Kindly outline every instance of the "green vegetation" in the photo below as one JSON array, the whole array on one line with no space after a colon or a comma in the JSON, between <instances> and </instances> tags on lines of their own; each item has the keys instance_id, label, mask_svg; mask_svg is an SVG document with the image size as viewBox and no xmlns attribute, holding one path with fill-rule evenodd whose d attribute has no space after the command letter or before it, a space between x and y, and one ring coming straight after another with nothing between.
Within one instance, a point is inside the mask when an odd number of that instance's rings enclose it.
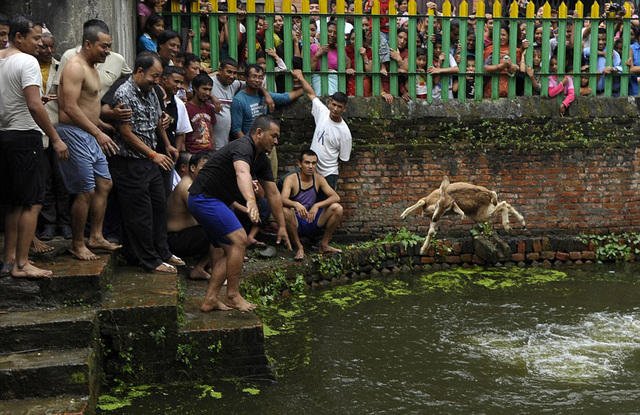
<instances>
[{"instance_id":1,"label":"green vegetation","mask_svg":"<svg viewBox=\"0 0 640 415\"><path fill-rule=\"evenodd\" d=\"M190 343L184 343L178 344L175 357L176 361L180 362L190 369L193 367L193 363L199 359L196 350L199 342L194 341Z\"/></svg>"},{"instance_id":2,"label":"green vegetation","mask_svg":"<svg viewBox=\"0 0 640 415\"><path fill-rule=\"evenodd\" d=\"M202 389L202 393L199 398L200 399L204 399L202 398L210 397L216 399L221 399L222 397L222 393L215 391L214 387L209 385L197 385L195 386L201 389Z\"/></svg>"},{"instance_id":3,"label":"green vegetation","mask_svg":"<svg viewBox=\"0 0 640 415\"><path fill-rule=\"evenodd\" d=\"M149 395L151 386L145 386L147 385L131 388L126 391L122 388L111 391L117 396L104 394L99 397L97 406L102 412L113 411L124 407L131 406L134 400L144 397Z\"/></svg>"},{"instance_id":4,"label":"green vegetation","mask_svg":"<svg viewBox=\"0 0 640 415\"><path fill-rule=\"evenodd\" d=\"M595 248L596 257L599 262L625 262L629 260L631 254L640 254L640 234L636 233L623 233L619 234L614 233L603 235L589 235L581 234L579 237L582 243L586 245L592 244Z\"/></svg>"},{"instance_id":5,"label":"green vegetation","mask_svg":"<svg viewBox=\"0 0 640 415\"><path fill-rule=\"evenodd\" d=\"M482 222L484 223L478 223L478 227L476 228L472 228L470 231L475 240L477 238L480 236L484 236L486 238L493 236L493 228L491 224L487 222Z\"/></svg>"}]
</instances>

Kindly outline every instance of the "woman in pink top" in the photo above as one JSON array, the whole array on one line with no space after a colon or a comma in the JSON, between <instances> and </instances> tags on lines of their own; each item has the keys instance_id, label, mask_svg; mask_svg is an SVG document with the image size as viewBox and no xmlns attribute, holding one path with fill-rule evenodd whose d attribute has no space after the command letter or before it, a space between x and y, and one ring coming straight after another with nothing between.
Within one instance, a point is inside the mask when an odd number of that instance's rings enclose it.
<instances>
[{"instance_id":1,"label":"woman in pink top","mask_svg":"<svg viewBox=\"0 0 640 415\"><path fill-rule=\"evenodd\" d=\"M565 97L560 107L559 111L562 116L565 114L568 107L575 99L575 92L572 77L565 75L561 81L558 81L557 75L549 75L549 87L548 91L550 97L554 97L563 92ZM552 72L557 73L557 60L555 57L550 60L550 68Z\"/></svg>"},{"instance_id":2,"label":"woman in pink top","mask_svg":"<svg viewBox=\"0 0 640 415\"><path fill-rule=\"evenodd\" d=\"M328 44L321 46L311 43L310 47L312 59L311 65L311 69L315 71L321 71L321 57L326 54L328 63L328 71L338 71L337 29L336 22L330 21L327 26L327 34ZM328 95L331 95L338 90L337 85L337 75L329 75L329 86ZM315 75L312 78L313 88L318 96L322 95L320 88L320 77ZM345 56L346 62L346 68L351 67L351 62L349 58Z\"/></svg>"}]
</instances>

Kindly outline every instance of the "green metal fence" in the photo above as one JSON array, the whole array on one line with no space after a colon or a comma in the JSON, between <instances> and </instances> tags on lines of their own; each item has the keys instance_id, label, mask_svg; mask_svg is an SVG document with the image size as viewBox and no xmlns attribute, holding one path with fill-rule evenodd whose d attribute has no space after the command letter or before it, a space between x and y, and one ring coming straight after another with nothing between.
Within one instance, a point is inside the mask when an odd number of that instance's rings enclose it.
<instances>
[{"instance_id":1,"label":"green metal fence","mask_svg":"<svg viewBox=\"0 0 640 415\"><path fill-rule=\"evenodd\" d=\"M508 52L502 53L496 46L491 54L491 66L499 65L504 54L508 55L513 63L518 64L520 23L525 24L526 37L531 45L524 50L524 63L533 67L533 41L536 22L542 25L541 55L549 56L552 26L557 28L557 45L564 45L568 41L566 28L572 28L573 47L556 49L558 73L550 73L550 59L543 59L539 72L542 96L548 96L549 75L572 75L575 79L576 95L579 95L579 75L588 76L592 95L596 95L596 86L600 76L605 76L604 96L628 96L629 67L625 64L630 56L631 22L630 4L626 3L626 15L610 13L603 15L597 2L593 3L589 16L585 16L582 2L578 1L574 12L570 16L566 5L562 3L553 17L549 2L545 3L540 17L532 1L526 6L526 17L518 17L520 11L516 2L512 3L505 14L500 3L495 1L491 14L485 14L485 3L481 0L477 2L475 12L470 12L468 2L462 1L454 17L449 0L444 3L441 11L429 9L427 15L417 15L416 0L410 0L407 14L399 17L408 18L408 71L399 72L397 63L392 59L388 66L381 62L379 52L383 24L391 16L399 16L392 0L389 3L388 15L380 13L380 1L375 0L370 13L345 14L345 0L338 0L336 13L330 14L327 0L320 0L320 13L311 14L309 0L303 0L301 13L291 13L291 0L284 0L281 12L276 13L273 0L266 0L264 12L256 12L255 0L247 0L246 10L239 11L235 0L228 0L226 12L218 12L218 1L210 0L213 12L201 14L199 1L189 2L190 12L180 12L180 0L172 0L170 14L174 30L179 30L184 16L188 16L195 35L193 42L194 53L199 54L201 18L208 21L212 68L218 68L221 50L218 40L219 16L227 16L229 31L228 45L236 45L238 41L238 22L244 15L246 56L239 56L238 47L228 47L228 55L240 61L255 62L256 57L255 38L259 30L256 26L256 17L265 16L269 26L264 35L265 48L274 48L274 17L282 14L284 22L283 30L284 62L289 69L293 68L293 16L301 16L302 48L302 70L309 81L312 75L319 75L322 95L329 90L329 76L336 76L339 91L347 92L348 77L353 76L355 96L365 95L365 78L369 78L373 97L386 92L399 97L400 83L406 82L408 95L416 100L416 76L426 77L427 101L433 102L434 80L438 75L419 72L416 67L417 31L418 24L426 23L426 45L428 66L438 57L434 55L435 45L431 40L438 26L442 33L443 68L449 68L448 52L451 45L452 22L456 19L459 29L459 48L464 52L468 47L467 35L473 25L476 33L475 58L475 72L467 73L467 53L460 53L458 74L440 75L442 101L449 100L448 87L450 80L458 82L457 100L465 102L467 82L474 82L475 89L474 100L500 97L500 82L508 85L506 96L510 98L516 97L516 77L502 72L487 72L484 64L487 42L483 35L487 24L494 23L490 35L493 45L500 45L501 25L509 27ZM580 74L583 53L582 30L586 25L596 26L600 24L606 32L605 65L612 66L615 31L620 30L622 40L621 73L603 75L597 72L598 53L590 53L588 72ZM319 16L320 44L327 45L327 18L331 15L337 24L337 66L334 71L330 71L326 54L320 59L320 71L311 70L312 58L309 45L311 16ZM347 75L346 58L345 21L352 16L355 33L354 75ZM357 52L365 43L363 36L363 17L370 26L372 55L370 72L365 71L364 59ZM393 17L388 27L388 44L390 49L397 49L397 28ZM523 77L523 95L533 95L532 81L527 77ZM293 79L289 73L285 73L285 89L293 89ZM267 55L267 74L274 74L274 60ZM589 46L592 51L598 50L598 36L591 36ZM268 90L275 90L274 76L268 76ZM355 0L355 12L363 10L362 0ZM621 80L619 91L613 89L615 76ZM573 60L572 68L564 70L567 59ZM492 84L489 91L484 91L488 82Z\"/></svg>"}]
</instances>

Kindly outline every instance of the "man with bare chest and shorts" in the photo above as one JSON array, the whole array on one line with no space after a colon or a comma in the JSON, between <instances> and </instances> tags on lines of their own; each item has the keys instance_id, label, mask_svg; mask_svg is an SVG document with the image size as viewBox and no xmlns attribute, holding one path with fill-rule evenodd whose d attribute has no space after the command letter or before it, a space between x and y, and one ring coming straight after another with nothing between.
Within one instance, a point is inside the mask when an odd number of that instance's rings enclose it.
<instances>
[{"instance_id":1,"label":"man with bare chest and shorts","mask_svg":"<svg viewBox=\"0 0 640 415\"><path fill-rule=\"evenodd\" d=\"M98 73L94 65L104 62L110 51L111 43L108 26L104 22L96 20L93 25L86 26L83 32L82 47L78 55L69 60L63 69L58 91L59 113L59 123L56 130L69 149L70 157L68 163L61 164L61 174L69 193L76 195L71 211L73 242L69 251L76 258L82 260L92 260L100 258L89 249L103 249L112 251L121 247L108 242L103 236L102 229L108 195L112 187L112 183L105 155L113 155L119 148L100 128L101 87ZM90 237L85 245L84 229L90 211Z\"/></svg>"}]
</instances>

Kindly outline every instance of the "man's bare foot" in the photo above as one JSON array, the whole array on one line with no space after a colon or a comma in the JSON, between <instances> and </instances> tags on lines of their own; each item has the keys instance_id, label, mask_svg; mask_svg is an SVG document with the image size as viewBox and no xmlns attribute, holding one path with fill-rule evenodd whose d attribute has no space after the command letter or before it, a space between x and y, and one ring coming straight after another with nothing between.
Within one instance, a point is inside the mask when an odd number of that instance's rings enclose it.
<instances>
[{"instance_id":1,"label":"man's bare foot","mask_svg":"<svg viewBox=\"0 0 640 415\"><path fill-rule=\"evenodd\" d=\"M321 253L341 253L342 251L341 249L335 248L328 245L321 245L318 252Z\"/></svg>"},{"instance_id":2,"label":"man's bare foot","mask_svg":"<svg viewBox=\"0 0 640 415\"><path fill-rule=\"evenodd\" d=\"M34 236L32 243L29 250L29 253L34 254L40 254L50 252L55 250L55 248L41 241L41 240Z\"/></svg>"},{"instance_id":3,"label":"man's bare foot","mask_svg":"<svg viewBox=\"0 0 640 415\"><path fill-rule=\"evenodd\" d=\"M206 299L202 303L201 307L201 311L204 312L209 312L215 310L224 311L228 311L232 309L232 308L219 301L216 298L214 301L210 301Z\"/></svg>"},{"instance_id":4,"label":"man's bare foot","mask_svg":"<svg viewBox=\"0 0 640 415\"><path fill-rule=\"evenodd\" d=\"M78 248L74 248L74 247L69 248L69 253L71 253L76 259L85 261L90 260L96 260L100 258L100 257L96 255L92 252L85 246L85 247Z\"/></svg>"},{"instance_id":5,"label":"man's bare foot","mask_svg":"<svg viewBox=\"0 0 640 415\"><path fill-rule=\"evenodd\" d=\"M295 255L293 259L295 260L293 261L299 261L303 260L304 256L304 250L305 249L301 248L297 250Z\"/></svg>"},{"instance_id":6,"label":"man's bare foot","mask_svg":"<svg viewBox=\"0 0 640 415\"><path fill-rule=\"evenodd\" d=\"M114 244L110 242L103 238L97 239L89 238L87 241L86 246L91 249L98 249L110 251L114 251L118 249L122 248L122 245Z\"/></svg>"},{"instance_id":7,"label":"man's bare foot","mask_svg":"<svg viewBox=\"0 0 640 415\"><path fill-rule=\"evenodd\" d=\"M152 272L156 273L167 274L176 274L177 272L177 268L172 265L164 262L155 268Z\"/></svg>"},{"instance_id":8,"label":"man's bare foot","mask_svg":"<svg viewBox=\"0 0 640 415\"><path fill-rule=\"evenodd\" d=\"M54 273L50 270L46 270L38 268L28 262L22 266L15 265L11 271L11 275L16 278L32 278L47 277L52 275Z\"/></svg>"},{"instance_id":9,"label":"man's bare foot","mask_svg":"<svg viewBox=\"0 0 640 415\"><path fill-rule=\"evenodd\" d=\"M189 275L189 278L195 280L209 280L210 278L210 274L200 267L194 267L191 271Z\"/></svg>"},{"instance_id":10,"label":"man's bare foot","mask_svg":"<svg viewBox=\"0 0 640 415\"><path fill-rule=\"evenodd\" d=\"M225 301L225 305L229 307L237 309L243 312L248 312L253 310L257 308L257 304L249 303L242 296L238 295L233 298L228 297Z\"/></svg>"},{"instance_id":11,"label":"man's bare foot","mask_svg":"<svg viewBox=\"0 0 640 415\"><path fill-rule=\"evenodd\" d=\"M247 242L247 247L250 248L262 248L266 247L266 243L259 241L254 238L250 237L248 237Z\"/></svg>"}]
</instances>

